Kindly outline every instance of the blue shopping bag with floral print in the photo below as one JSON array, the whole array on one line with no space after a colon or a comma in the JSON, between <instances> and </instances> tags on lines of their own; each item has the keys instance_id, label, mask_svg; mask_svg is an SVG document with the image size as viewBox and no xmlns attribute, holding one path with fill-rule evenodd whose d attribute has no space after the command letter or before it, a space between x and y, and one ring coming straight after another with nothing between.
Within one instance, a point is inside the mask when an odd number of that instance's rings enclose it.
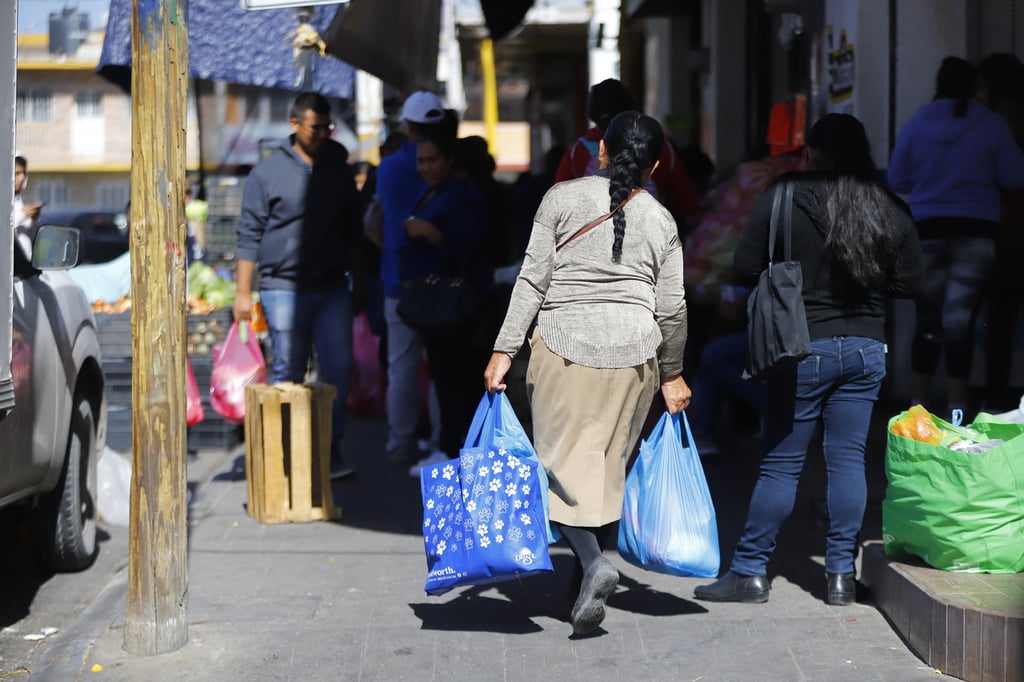
<instances>
[{"instance_id":1,"label":"blue shopping bag with floral print","mask_svg":"<svg viewBox=\"0 0 1024 682\"><path fill-rule=\"evenodd\" d=\"M547 475L504 393L484 394L458 459L421 469L421 489L424 511L423 531L427 564L427 576L424 589L430 595L441 595L456 587L493 583L553 570L547 547L552 537L547 518Z\"/></svg>"}]
</instances>

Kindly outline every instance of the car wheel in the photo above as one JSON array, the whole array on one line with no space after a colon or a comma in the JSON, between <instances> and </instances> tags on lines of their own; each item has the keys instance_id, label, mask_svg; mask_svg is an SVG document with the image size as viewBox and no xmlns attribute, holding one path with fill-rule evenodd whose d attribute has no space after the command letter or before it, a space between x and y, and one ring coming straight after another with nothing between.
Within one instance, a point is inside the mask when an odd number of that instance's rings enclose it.
<instances>
[{"instance_id":1,"label":"car wheel","mask_svg":"<svg viewBox=\"0 0 1024 682\"><path fill-rule=\"evenodd\" d=\"M92 404L81 396L76 396L64 465L59 483L50 495L42 511L49 515L49 565L55 571L73 571L85 569L94 562L97 552L96 505L97 481L96 427Z\"/></svg>"}]
</instances>

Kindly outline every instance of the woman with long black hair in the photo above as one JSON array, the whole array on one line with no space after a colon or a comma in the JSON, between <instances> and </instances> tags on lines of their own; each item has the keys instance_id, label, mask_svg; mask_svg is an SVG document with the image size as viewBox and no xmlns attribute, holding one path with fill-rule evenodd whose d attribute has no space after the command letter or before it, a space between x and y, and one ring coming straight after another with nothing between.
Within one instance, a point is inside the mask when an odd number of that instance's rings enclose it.
<instances>
[{"instance_id":1,"label":"woman with long black hair","mask_svg":"<svg viewBox=\"0 0 1024 682\"><path fill-rule=\"evenodd\" d=\"M635 112L624 112L611 119L599 148L601 171L595 175L559 183L548 191L536 215L522 269L484 378L489 392L505 390L504 378L535 317L538 323L529 338L531 353L527 376L536 450L549 476L550 519L560 530L576 556L580 589L570 616L576 635L594 631L605 618L605 601L618 584L619 574L602 550L611 527L621 516L626 465L658 386L671 413L682 411L690 402L690 390L681 376L687 329L682 256L676 225L668 211L641 187L655 168L665 136L656 120Z\"/></svg>"},{"instance_id":2,"label":"woman with long black hair","mask_svg":"<svg viewBox=\"0 0 1024 682\"><path fill-rule=\"evenodd\" d=\"M828 532L826 538L827 603L848 604L855 600L855 555L867 498L864 459L871 414L886 372L884 296L911 297L921 289L923 278L921 251L912 220L903 203L879 184L864 127L854 116L829 113L814 125L808 137L808 172L783 175L760 196L735 251L734 268L737 282L753 285L768 264L770 216L776 184L793 183L792 258L802 263L803 296L813 352L790 371L766 381L763 460L750 504L746 525L735 551L729 571L712 584L695 588L697 599L757 603L769 600L767 565L776 546L777 531L793 509L799 478L811 439L820 428L827 475ZM782 245L775 244L775 261L783 255Z\"/></svg>"}]
</instances>

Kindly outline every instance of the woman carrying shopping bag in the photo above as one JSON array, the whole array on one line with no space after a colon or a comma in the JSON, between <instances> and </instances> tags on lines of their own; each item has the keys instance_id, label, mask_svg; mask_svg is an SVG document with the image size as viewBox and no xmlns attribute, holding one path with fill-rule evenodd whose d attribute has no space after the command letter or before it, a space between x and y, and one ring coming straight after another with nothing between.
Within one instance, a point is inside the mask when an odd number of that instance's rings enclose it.
<instances>
[{"instance_id":1,"label":"woman carrying shopping bag","mask_svg":"<svg viewBox=\"0 0 1024 682\"><path fill-rule=\"evenodd\" d=\"M605 601L618 584L619 574L602 552L610 527L621 516L627 459L637 442L655 391L660 387L669 411L677 414L689 404L691 392L681 375L687 326L682 253L675 222L666 209L642 188L654 169L665 137L656 120L636 112L623 112L611 120L599 149L601 171L596 175L556 184L546 195L536 215L522 270L515 284L509 308L484 376L486 388L492 392L505 390L504 378L535 317L538 324L529 337L531 356L527 376L536 450L549 476L550 519L575 552L581 586L570 616L575 634L594 631L605 618Z\"/></svg>"},{"instance_id":2,"label":"woman carrying shopping bag","mask_svg":"<svg viewBox=\"0 0 1024 682\"><path fill-rule=\"evenodd\" d=\"M777 183L791 187L789 226L792 232L792 261L799 263L802 274L802 295L810 341L810 355L765 379L764 454L744 529L731 562L730 570L710 585L696 587L695 597L702 600L759 603L769 600L767 565L775 548L778 530L793 508L799 478L812 436L820 432L827 472L829 529L826 538L825 566L828 604L848 604L855 600L855 554L867 499L864 458L872 410L886 371L884 296L911 297L924 285L921 248L907 208L878 183L864 127L853 115L828 113L809 131L807 152L809 172L782 176ZM760 196L735 252L734 268L738 284L755 284L770 263L784 260L782 239L769 249L770 224L776 193L774 184Z\"/></svg>"}]
</instances>

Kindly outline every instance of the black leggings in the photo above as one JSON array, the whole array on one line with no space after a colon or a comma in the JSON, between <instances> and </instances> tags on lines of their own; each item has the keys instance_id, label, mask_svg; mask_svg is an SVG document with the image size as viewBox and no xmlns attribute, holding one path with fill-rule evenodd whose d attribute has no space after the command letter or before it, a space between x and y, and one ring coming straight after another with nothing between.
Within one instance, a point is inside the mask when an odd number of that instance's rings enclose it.
<instances>
[{"instance_id":1,"label":"black leggings","mask_svg":"<svg viewBox=\"0 0 1024 682\"><path fill-rule=\"evenodd\" d=\"M976 314L985 294L991 276L995 253L994 241L989 238L950 237L937 239L923 239L921 243L925 269L925 288L917 303L917 323L913 345L912 366L915 373L932 374L936 370L940 354L945 350L946 376L956 379L965 379L969 377L974 351L974 326Z\"/></svg>"},{"instance_id":2,"label":"black leggings","mask_svg":"<svg viewBox=\"0 0 1024 682\"><path fill-rule=\"evenodd\" d=\"M574 592L578 591L579 587L582 582L583 574L602 554L614 524L609 524L599 527L578 527L561 524L556 524L559 530L566 539L576 558L575 569L572 586Z\"/></svg>"}]
</instances>

